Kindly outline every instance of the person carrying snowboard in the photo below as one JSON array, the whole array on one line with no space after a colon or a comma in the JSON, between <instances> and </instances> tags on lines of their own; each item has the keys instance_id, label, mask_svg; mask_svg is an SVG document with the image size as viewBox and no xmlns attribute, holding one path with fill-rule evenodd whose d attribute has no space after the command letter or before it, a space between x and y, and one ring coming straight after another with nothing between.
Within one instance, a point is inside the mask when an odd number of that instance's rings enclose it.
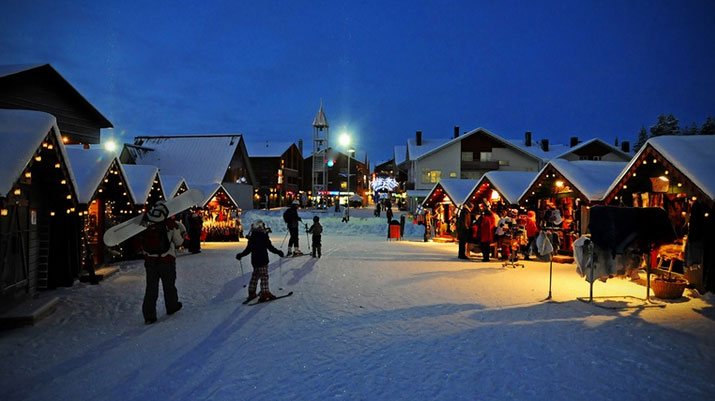
<instances>
[{"instance_id":1,"label":"person carrying snowboard","mask_svg":"<svg viewBox=\"0 0 715 401\"><path fill-rule=\"evenodd\" d=\"M316 257L316 251L319 259L321 256L321 235L323 230L322 226L319 222L319 217L314 215L313 220L313 225L306 231L312 234L312 257Z\"/></svg>"},{"instance_id":2,"label":"person carrying snowboard","mask_svg":"<svg viewBox=\"0 0 715 401\"><path fill-rule=\"evenodd\" d=\"M267 250L283 258L284 253L273 246L270 240L264 224L261 220L257 220L252 224L247 246L244 250L236 255L236 259L239 260L244 256L251 254L251 263L253 267L253 271L248 288L248 293L247 302L257 297L256 291L259 279L261 283L260 302L267 301L277 298L269 290L269 285L268 266L269 260Z\"/></svg>"},{"instance_id":3,"label":"person carrying snowboard","mask_svg":"<svg viewBox=\"0 0 715 401\"><path fill-rule=\"evenodd\" d=\"M142 308L145 324L151 324L157 321L156 310L160 279L162 283L166 312L169 316L182 309L182 303L178 301L178 294L175 286L176 276L176 248L184 242L180 227L176 222L167 218L169 211L164 201L158 201L146 215L146 219L151 223L144 232L142 238L143 251L145 256L146 286Z\"/></svg>"},{"instance_id":4,"label":"person carrying snowboard","mask_svg":"<svg viewBox=\"0 0 715 401\"><path fill-rule=\"evenodd\" d=\"M292 255L297 256L304 254L299 250L299 222L303 222L302 221L298 214L297 209L299 202L295 199L289 208L283 213L283 218L287 225L290 236L288 244L288 250L287 255L290 256Z\"/></svg>"}]
</instances>

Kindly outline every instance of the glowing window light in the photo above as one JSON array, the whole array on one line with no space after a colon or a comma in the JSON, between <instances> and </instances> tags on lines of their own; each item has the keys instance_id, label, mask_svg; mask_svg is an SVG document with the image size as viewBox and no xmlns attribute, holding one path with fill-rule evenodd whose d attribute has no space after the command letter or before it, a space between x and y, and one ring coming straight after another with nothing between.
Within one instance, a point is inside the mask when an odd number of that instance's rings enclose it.
<instances>
[{"instance_id":1,"label":"glowing window light","mask_svg":"<svg viewBox=\"0 0 715 401\"><path fill-rule=\"evenodd\" d=\"M560 188L564 186L564 182L560 180L559 180L557 181L556 181L555 185Z\"/></svg>"}]
</instances>

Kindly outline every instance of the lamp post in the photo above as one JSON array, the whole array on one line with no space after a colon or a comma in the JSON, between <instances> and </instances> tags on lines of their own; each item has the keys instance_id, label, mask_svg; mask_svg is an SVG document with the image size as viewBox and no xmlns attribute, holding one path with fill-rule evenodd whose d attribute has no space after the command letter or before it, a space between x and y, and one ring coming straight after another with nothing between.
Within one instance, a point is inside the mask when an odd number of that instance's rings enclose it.
<instances>
[{"instance_id":1,"label":"lamp post","mask_svg":"<svg viewBox=\"0 0 715 401\"><path fill-rule=\"evenodd\" d=\"M339 139L340 143L343 147L347 147L347 154L348 158L347 163L346 184L348 197L346 204L349 214L349 204L350 180L349 182L350 174L350 165L351 153L356 151L349 147L351 141L351 137L347 133L343 133Z\"/></svg>"}]
</instances>

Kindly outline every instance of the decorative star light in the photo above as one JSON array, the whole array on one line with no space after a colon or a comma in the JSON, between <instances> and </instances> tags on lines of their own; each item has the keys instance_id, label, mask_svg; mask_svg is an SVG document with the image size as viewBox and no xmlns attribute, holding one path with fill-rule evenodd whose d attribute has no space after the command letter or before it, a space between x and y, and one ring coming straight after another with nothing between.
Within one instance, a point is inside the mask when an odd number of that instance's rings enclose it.
<instances>
[{"instance_id":1,"label":"decorative star light","mask_svg":"<svg viewBox=\"0 0 715 401\"><path fill-rule=\"evenodd\" d=\"M377 192L383 190L391 191L399 185L395 179L391 177L376 177L370 184L373 191Z\"/></svg>"}]
</instances>

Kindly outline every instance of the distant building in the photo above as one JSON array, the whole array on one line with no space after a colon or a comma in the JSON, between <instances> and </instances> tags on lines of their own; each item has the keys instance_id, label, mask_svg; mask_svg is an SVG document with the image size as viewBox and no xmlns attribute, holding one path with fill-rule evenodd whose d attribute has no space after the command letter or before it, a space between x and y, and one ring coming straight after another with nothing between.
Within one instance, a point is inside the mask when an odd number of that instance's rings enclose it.
<instances>
[{"instance_id":1,"label":"distant building","mask_svg":"<svg viewBox=\"0 0 715 401\"><path fill-rule=\"evenodd\" d=\"M263 141L261 142L247 142L246 146L248 154L256 179L254 192L254 207L259 208L281 207L289 204L298 197L303 185L304 173L304 163L301 146L291 142L279 142Z\"/></svg>"},{"instance_id":2,"label":"distant building","mask_svg":"<svg viewBox=\"0 0 715 401\"><path fill-rule=\"evenodd\" d=\"M320 196L327 196L334 197L339 196L342 203L346 202L348 197L353 194L357 194L366 200L366 192L369 191L368 180L370 174L367 161L367 155L363 152L359 152L353 153L350 159L350 192L347 191L347 183L348 155L336 149L329 147L326 151L326 159L322 161L327 167L327 190L322 194L313 194L310 185L310 181L304 179L303 189L310 192L313 197ZM304 161L304 171L308 172L311 171L314 155L309 155Z\"/></svg>"},{"instance_id":3,"label":"distant building","mask_svg":"<svg viewBox=\"0 0 715 401\"><path fill-rule=\"evenodd\" d=\"M141 136L135 137L133 145L125 144L120 157L123 164L153 165L159 168L161 174L183 176L189 188L198 187L215 187L222 183L234 183L239 185L233 186L236 191L233 196L241 209L253 209L253 186L255 179L242 134L224 134L220 135L193 135Z\"/></svg>"}]
</instances>

